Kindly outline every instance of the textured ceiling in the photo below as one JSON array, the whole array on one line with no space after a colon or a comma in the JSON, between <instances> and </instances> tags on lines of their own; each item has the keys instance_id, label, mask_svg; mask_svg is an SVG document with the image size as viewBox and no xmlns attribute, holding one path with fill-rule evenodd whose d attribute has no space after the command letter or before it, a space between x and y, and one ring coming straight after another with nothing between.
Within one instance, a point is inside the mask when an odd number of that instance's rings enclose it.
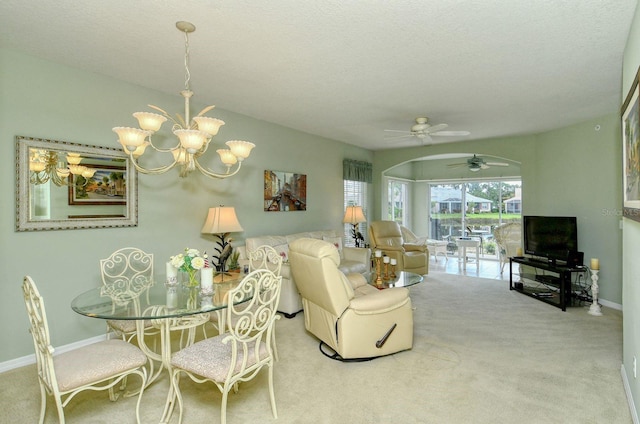
<instances>
[{"instance_id":1,"label":"textured ceiling","mask_svg":"<svg viewBox=\"0 0 640 424\"><path fill-rule=\"evenodd\" d=\"M117 0L99 1L55 0L1 0L0 5L0 46L177 95L184 85L184 37L174 28L177 20L194 22L198 30L190 37L192 87L200 104L215 104L220 108L374 150L418 145L421 139L389 140L385 129L407 130L418 116L429 116L431 123L449 123L448 130L472 132L466 137L433 137L435 143L544 132L620 110L622 56L637 0L323 0L243 0L200 1Z\"/></svg>"}]
</instances>

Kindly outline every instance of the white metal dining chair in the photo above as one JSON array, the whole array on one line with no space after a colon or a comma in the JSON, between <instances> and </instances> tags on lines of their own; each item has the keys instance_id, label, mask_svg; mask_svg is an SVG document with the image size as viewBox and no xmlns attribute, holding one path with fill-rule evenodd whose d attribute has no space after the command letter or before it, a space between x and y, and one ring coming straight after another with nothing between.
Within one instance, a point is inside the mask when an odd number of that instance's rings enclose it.
<instances>
[{"instance_id":1,"label":"white metal dining chair","mask_svg":"<svg viewBox=\"0 0 640 424\"><path fill-rule=\"evenodd\" d=\"M249 272L259 269L267 269L275 273L276 276L281 276L283 258L275 248L269 245L262 245L253 251L248 251L249 267ZM272 333L272 344L275 360L278 361L279 357L276 342L276 329L275 324Z\"/></svg>"},{"instance_id":2,"label":"white metal dining chair","mask_svg":"<svg viewBox=\"0 0 640 424\"><path fill-rule=\"evenodd\" d=\"M132 247L126 247L115 251L108 258L100 260L100 267L102 282L101 295L110 297L115 305L121 306L131 303L138 304L138 298L142 295L148 296L148 291L154 285L153 271L153 254L144 252L140 249ZM113 333L118 337L130 342L136 335L136 322L132 320L107 320L107 328L108 336ZM144 325L153 334L154 330L148 320Z\"/></svg>"},{"instance_id":3,"label":"white metal dining chair","mask_svg":"<svg viewBox=\"0 0 640 424\"><path fill-rule=\"evenodd\" d=\"M25 276L22 285L25 303L30 323L30 331L33 338L41 397L41 405L39 423L43 424L46 412L47 396L53 396L60 424L65 424L64 409L77 394L86 390L108 390L110 399L114 402L119 395L112 389L130 375L137 375L141 378L136 407L136 421L140 423L139 407L147 377L145 366L147 358L139 348L125 341L117 339L106 340L53 356L56 349L51 345L48 323L43 299L31 277Z\"/></svg>"},{"instance_id":4,"label":"white metal dining chair","mask_svg":"<svg viewBox=\"0 0 640 424\"><path fill-rule=\"evenodd\" d=\"M279 300L282 277L277 276L271 270L259 269L246 275L240 283L228 293L228 306L226 310L226 332L215 337L205 339L175 353L171 360L171 379L172 391L168 397L165 409L171 414L177 397L180 413L178 422L182 423L183 407L183 399L179 387L180 377L183 373L196 383L213 382L222 394L221 409L221 423L226 424L226 411L229 392L240 382L252 380L265 366L268 370L268 381L270 400L273 416L277 419L277 412L274 393L273 380L274 357L271 340L271 336L275 322L279 317L276 312ZM250 299L243 303L235 304L250 295Z\"/></svg>"},{"instance_id":5,"label":"white metal dining chair","mask_svg":"<svg viewBox=\"0 0 640 424\"><path fill-rule=\"evenodd\" d=\"M283 258L274 247L267 245L262 245L252 251L248 251L247 254L249 262L249 273L258 269L266 269L272 271L277 276L281 276ZM214 326L218 329L218 333L221 334L224 332L224 311L217 311L216 313L212 313L210 319ZM275 359L278 360L278 353L276 343L276 337L275 326L272 333L272 343Z\"/></svg>"}]
</instances>

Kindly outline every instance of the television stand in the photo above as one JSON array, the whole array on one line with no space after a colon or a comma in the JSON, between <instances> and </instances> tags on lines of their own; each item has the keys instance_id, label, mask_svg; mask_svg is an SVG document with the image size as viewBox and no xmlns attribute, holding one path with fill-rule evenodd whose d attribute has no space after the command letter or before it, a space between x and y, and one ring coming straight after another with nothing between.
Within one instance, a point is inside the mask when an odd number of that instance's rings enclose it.
<instances>
[{"instance_id":1,"label":"television stand","mask_svg":"<svg viewBox=\"0 0 640 424\"><path fill-rule=\"evenodd\" d=\"M509 288L516 291L562 309L562 311L566 311L566 307L571 305L572 301L572 273L586 273L585 267L574 268L555 264L550 262L524 257L511 257L509 266L510 272ZM534 272L526 272L522 270L522 266L527 266L533 268ZM519 264L518 269L514 271L514 264Z\"/></svg>"}]
</instances>

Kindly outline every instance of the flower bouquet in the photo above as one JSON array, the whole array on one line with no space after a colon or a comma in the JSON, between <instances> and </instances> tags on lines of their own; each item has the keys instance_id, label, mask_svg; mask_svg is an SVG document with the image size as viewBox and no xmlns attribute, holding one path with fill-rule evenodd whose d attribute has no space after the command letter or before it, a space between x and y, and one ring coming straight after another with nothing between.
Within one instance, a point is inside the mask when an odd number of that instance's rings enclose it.
<instances>
[{"instance_id":1,"label":"flower bouquet","mask_svg":"<svg viewBox=\"0 0 640 424\"><path fill-rule=\"evenodd\" d=\"M200 284L199 277L198 279L199 271L206 265L206 254L202 255L199 250L195 249L186 248L183 253L170 257L170 264L180 271L184 272L189 277L183 282L183 286L188 290L189 294L187 305L189 307L195 307L197 302L198 289Z\"/></svg>"}]
</instances>

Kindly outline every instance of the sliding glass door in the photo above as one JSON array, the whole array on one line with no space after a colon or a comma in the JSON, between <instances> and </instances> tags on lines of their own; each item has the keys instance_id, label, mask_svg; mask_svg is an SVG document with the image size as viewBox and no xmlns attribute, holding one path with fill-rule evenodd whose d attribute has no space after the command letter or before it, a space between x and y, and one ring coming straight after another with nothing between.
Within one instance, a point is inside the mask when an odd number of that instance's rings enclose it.
<instances>
[{"instance_id":1,"label":"sliding glass door","mask_svg":"<svg viewBox=\"0 0 640 424\"><path fill-rule=\"evenodd\" d=\"M510 180L508 181L454 181L446 183L437 183L429 184L429 238L449 241L449 253L454 253L456 249L455 241L457 237L466 237L477 238L481 244L481 253L483 258L497 258L495 243L493 239L493 230L496 226L506 222L521 220L521 180Z\"/></svg>"}]
</instances>

